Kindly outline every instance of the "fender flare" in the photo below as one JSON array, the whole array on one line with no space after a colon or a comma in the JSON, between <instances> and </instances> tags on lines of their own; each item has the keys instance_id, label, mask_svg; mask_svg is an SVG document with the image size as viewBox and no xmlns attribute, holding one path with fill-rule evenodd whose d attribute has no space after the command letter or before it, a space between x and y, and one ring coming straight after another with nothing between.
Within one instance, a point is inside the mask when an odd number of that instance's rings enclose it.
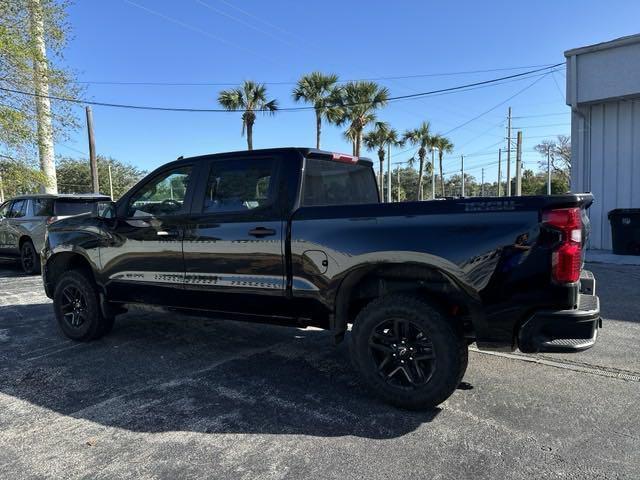
<instances>
[{"instance_id":1,"label":"fender flare","mask_svg":"<svg viewBox=\"0 0 640 480\"><path fill-rule=\"evenodd\" d=\"M431 290L445 293L457 302L463 304L468 310L474 329L482 329L486 325L482 307L482 302L478 294L469 286L463 284L450 273L432 264L424 263L392 263L380 262L360 266L346 273L336 289L333 305L334 311L330 323L331 330L338 336L342 336L347 329L349 321L349 300L354 290L367 276L374 274L383 278L405 280L427 281Z\"/></svg>"}]
</instances>

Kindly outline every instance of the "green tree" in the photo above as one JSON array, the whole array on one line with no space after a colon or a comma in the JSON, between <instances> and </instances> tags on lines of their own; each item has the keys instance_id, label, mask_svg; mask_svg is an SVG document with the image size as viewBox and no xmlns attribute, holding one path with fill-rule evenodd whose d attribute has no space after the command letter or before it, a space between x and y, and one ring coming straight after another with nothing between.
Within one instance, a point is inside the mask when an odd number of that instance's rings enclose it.
<instances>
[{"instance_id":1,"label":"green tree","mask_svg":"<svg viewBox=\"0 0 640 480\"><path fill-rule=\"evenodd\" d=\"M71 98L77 97L80 92L72 73L65 65L63 54L69 33L69 25L66 19L66 10L69 2L65 0L40 0L42 18L44 25L44 39L47 49L47 57L43 59L31 34L31 21L28 8L34 5L27 0L1 0L0 5L0 87L16 91L34 93L34 63L36 59L46 67L46 83L49 89L49 95ZM36 164L36 151L38 147L36 100L31 96L4 90L0 92L0 154L4 154L23 164L28 169ZM65 139L70 132L79 126L70 102L52 102L50 115L54 137L58 139ZM46 184L46 178L42 177L42 181Z\"/></svg>"},{"instance_id":2,"label":"green tree","mask_svg":"<svg viewBox=\"0 0 640 480\"><path fill-rule=\"evenodd\" d=\"M443 161L444 153L451 153L454 147L453 143L447 138L439 134L434 137L434 148L438 149L439 172L441 187L441 193L444 197L444 188L443 165Z\"/></svg>"},{"instance_id":3,"label":"green tree","mask_svg":"<svg viewBox=\"0 0 640 480\"><path fill-rule=\"evenodd\" d=\"M109 165L111 169L114 201L119 198L144 176L146 172L134 166L109 157L97 156L100 193L110 195L109 176ZM60 193L87 193L92 192L92 187L89 161L84 159L61 158L57 164L57 174Z\"/></svg>"},{"instance_id":4,"label":"green tree","mask_svg":"<svg viewBox=\"0 0 640 480\"><path fill-rule=\"evenodd\" d=\"M428 151L433 145L433 137L430 132L430 123L425 121L416 129L406 131L403 136L404 140L415 146L418 146L419 169L418 170L418 189L416 199L421 201L422 197L422 185L425 168L425 158ZM428 164L427 169L431 168Z\"/></svg>"},{"instance_id":5,"label":"green tree","mask_svg":"<svg viewBox=\"0 0 640 480\"><path fill-rule=\"evenodd\" d=\"M230 111L234 110L243 111L242 118L242 136L246 134L248 151L253 149L253 128L256 117L256 112L262 112L270 114L274 114L278 109L277 100L267 100L267 90L265 85L247 80L240 87L232 89L221 91L218 97L218 101L222 107Z\"/></svg>"},{"instance_id":6,"label":"green tree","mask_svg":"<svg viewBox=\"0 0 640 480\"><path fill-rule=\"evenodd\" d=\"M293 99L297 102L302 101L312 104L315 110L316 122L316 148L320 149L320 144L322 124L323 118L330 122L336 122L340 117L340 109L334 105L335 99L340 97L337 88L338 76L334 74L324 74L320 72L313 72L305 75L299 79L296 86L293 91Z\"/></svg>"},{"instance_id":7,"label":"green tree","mask_svg":"<svg viewBox=\"0 0 640 480\"><path fill-rule=\"evenodd\" d=\"M384 170L385 150L387 143L390 130L389 124L384 122L376 122L374 128L363 136L363 142L366 148L372 151L376 150L380 164L379 175L379 188L382 195L384 191Z\"/></svg>"},{"instance_id":8,"label":"green tree","mask_svg":"<svg viewBox=\"0 0 640 480\"><path fill-rule=\"evenodd\" d=\"M356 81L354 82L349 82L340 89L335 97L337 124L340 125L347 124L348 126L345 136L351 140L353 145L353 154L357 156L360 155L364 127L376 120L376 110L387 104L389 95L388 89L370 81Z\"/></svg>"},{"instance_id":9,"label":"green tree","mask_svg":"<svg viewBox=\"0 0 640 480\"><path fill-rule=\"evenodd\" d=\"M37 192L39 188L46 180L46 176L38 169L24 162L16 160L7 156L0 155L0 202L17 195Z\"/></svg>"}]
</instances>

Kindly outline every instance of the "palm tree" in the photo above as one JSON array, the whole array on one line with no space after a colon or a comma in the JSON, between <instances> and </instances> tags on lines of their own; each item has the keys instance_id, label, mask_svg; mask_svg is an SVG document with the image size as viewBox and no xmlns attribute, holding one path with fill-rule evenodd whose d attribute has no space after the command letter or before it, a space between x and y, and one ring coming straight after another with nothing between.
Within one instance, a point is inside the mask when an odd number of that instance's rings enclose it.
<instances>
[{"instance_id":1,"label":"palm tree","mask_svg":"<svg viewBox=\"0 0 640 480\"><path fill-rule=\"evenodd\" d=\"M454 147L454 146L449 139L441 135L436 135L434 138L434 148L438 148L439 165L439 169L441 188L443 198L445 194L444 188L443 169L443 157L444 153L451 153Z\"/></svg>"},{"instance_id":2,"label":"palm tree","mask_svg":"<svg viewBox=\"0 0 640 480\"><path fill-rule=\"evenodd\" d=\"M385 149L388 144L390 131L389 124L384 122L376 122L374 128L365 135L364 135L363 140L365 147L370 151L377 150L377 152L380 164L379 179L379 187L381 195L384 197L384 171Z\"/></svg>"},{"instance_id":3,"label":"palm tree","mask_svg":"<svg viewBox=\"0 0 640 480\"><path fill-rule=\"evenodd\" d=\"M422 185L424 170L424 163L427 152L433 143L433 136L431 135L429 122L423 122L418 128L406 131L403 136L404 140L415 146L419 146L418 152L419 162L419 167L417 200L421 200L422 192Z\"/></svg>"},{"instance_id":4,"label":"palm tree","mask_svg":"<svg viewBox=\"0 0 640 480\"><path fill-rule=\"evenodd\" d=\"M336 122L338 125L349 124L347 137L351 139L353 143L353 154L359 157L361 148L363 131L365 127L376 119L375 111L387 103L389 95L388 89L370 81L358 81L354 82L349 82L341 88L337 96L338 103L336 111L340 114Z\"/></svg>"},{"instance_id":5,"label":"palm tree","mask_svg":"<svg viewBox=\"0 0 640 480\"><path fill-rule=\"evenodd\" d=\"M316 117L316 148L320 149L320 143L322 122L323 118L329 121L336 121L339 117L339 109L333 105L336 95L338 76L334 74L325 75L320 72L314 72L305 75L298 80L297 84L292 93L294 101L298 102L301 101L312 104L314 108Z\"/></svg>"},{"instance_id":6,"label":"palm tree","mask_svg":"<svg viewBox=\"0 0 640 480\"><path fill-rule=\"evenodd\" d=\"M240 87L221 91L218 97L218 101L221 106L230 111L234 110L243 111L242 118L242 136L246 130L248 151L253 149L253 127L256 117L256 112L259 111L272 114L278 109L277 100L267 100L267 95L266 86L246 79Z\"/></svg>"}]
</instances>

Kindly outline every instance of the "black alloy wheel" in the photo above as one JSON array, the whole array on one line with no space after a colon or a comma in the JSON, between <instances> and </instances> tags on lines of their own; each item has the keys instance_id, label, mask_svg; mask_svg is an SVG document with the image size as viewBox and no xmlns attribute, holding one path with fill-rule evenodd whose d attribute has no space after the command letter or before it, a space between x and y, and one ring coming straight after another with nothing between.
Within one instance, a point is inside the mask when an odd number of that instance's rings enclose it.
<instances>
[{"instance_id":1,"label":"black alloy wheel","mask_svg":"<svg viewBox=\"0 0 640 480\"><path fill-rule=\"evenodd\" d=\"M60 307L62 312L63 318L67 325L73 328L78 328L83 325L87 318L87 300L81 290L73 285L69 285L64 288L62 292L62 299Z\"/></svg>"},{"instance_id":2,"label":"black alloy wheel","mask_svg":"<svg viewBox=\"0 0 640 480\"><path fill-rule=\"evenodd\" d=\"M436 359L433 345L426 333L420 326L405 318L392 318L381 322L374 328L369 338L369 348L372 358L376 365L378 374L387 382L396 387L412 389L427 384L434 372Z\"/></svg>"}]
</instances>

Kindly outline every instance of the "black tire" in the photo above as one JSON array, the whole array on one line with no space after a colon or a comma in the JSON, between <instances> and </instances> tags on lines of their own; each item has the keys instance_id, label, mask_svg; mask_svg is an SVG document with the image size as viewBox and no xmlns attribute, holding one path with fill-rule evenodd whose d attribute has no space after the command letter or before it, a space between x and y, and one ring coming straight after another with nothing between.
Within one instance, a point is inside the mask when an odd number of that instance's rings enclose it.
<instances>
[{"instance_id":1,"label":"black tire","mask_svg":"<svg viewBox=\"0 0 640 480\"><path fill-rule=\"evenodd\" d=\"M34 275L40 273L40 261L39 256L31 240L25 240L22 245L20 249L20 258L21 266L25 274L30 275Z\"/></svg>"},{"instance_id":2,"label":"black tire","mask_svg":"<svg viewBox=\"0 0 640 480\"><path fill-rule=\"evenodd\" d=\"M97 339L109 332L113 325L113 317L106 318L102 316L99 304L97 289L92 279L82 271L73 270L67 272L62 275L55 286L53 299L54 309L59 328L67 338L78 341L89 341Z\"/></svg>"},{"instance_id":3,"label":"black tire","mask_svg":"<svg viewBox=\"0 0 640 480\"><path fill-rule=\"evenodd\" d=\"M456 330L455 325L446 318L435 308L418 298L402 295L391 295L372 301L357 315L352 330L351 352L353 361L367 386L386 402L402 408L415 410L434 408L448 398L455 390L464 376L468 360L468 348L461 333Z\"/></svg>"}]
</instances>

